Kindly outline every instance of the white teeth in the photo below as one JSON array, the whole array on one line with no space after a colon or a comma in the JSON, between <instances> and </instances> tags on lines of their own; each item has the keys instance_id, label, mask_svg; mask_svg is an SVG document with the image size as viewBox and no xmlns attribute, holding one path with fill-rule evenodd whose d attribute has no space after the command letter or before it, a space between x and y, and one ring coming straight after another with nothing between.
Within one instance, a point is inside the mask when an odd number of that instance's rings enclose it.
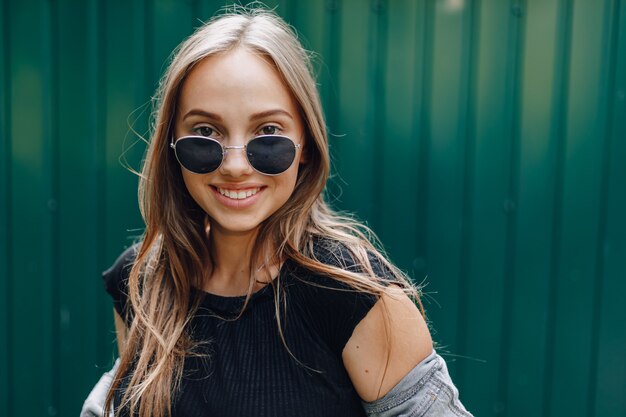
<instances>
[{"instance_id":1,"label":"white teeth","mask_svg":"<svg viewBox=\"0 0 626 417\"><path fill-rule=\"evenodd\" d=\"M245 190L238 191L240 190L230 190L226 189L218 188L219 193L222 195L232 199L243 199L251 196L257 193L260 189L261 188L257 188Z\"/></svg>"}]
</instances>

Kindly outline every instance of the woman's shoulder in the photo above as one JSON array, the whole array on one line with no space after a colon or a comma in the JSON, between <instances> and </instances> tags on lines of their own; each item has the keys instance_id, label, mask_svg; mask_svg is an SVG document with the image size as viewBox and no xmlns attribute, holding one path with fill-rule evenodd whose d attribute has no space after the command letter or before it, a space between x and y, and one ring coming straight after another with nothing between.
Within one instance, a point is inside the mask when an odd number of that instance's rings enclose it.
<instances>
[{"instance_id":1,"label":"woman's shoulder","mask_svg":"<svg viewBox=\"0 0 626 417\"><path fill-rule=\"evenodd\" d=\"M117 258L110 267L103 272L102 275L106 292L112 297L115 309L119 313L121 317L126 317L128 296L128 279L138 251L140 243L135 243L123 251Z\"/></svg>"},{"instance_id":2,"label":"woman's shoulder","mask_svg":"<svg viewBox=\"0 0 626 417\"><path fill-rule=\"evenodd\" d=\"M339 268L350 271L355 269L358 263L355 258L348 245L343 242L324 237L315 237L312 242L312 250L310 250L308 255L315 261L328 266Z\"/></svg>"},{"instance_id":3,"label":"woman's shoulder","mask_svg":"<svg viewBox=\"0 0 626 417\"><path fill-rule=\"evenodd\" d=\"M396 275L386 265L384 259L380 253L373 251L366 251L361 248L351 248L348 243L323 237L316 237L304 255L311 261L299 262L290 262L286 270L288 277L288 286L295 285L291 291L295 290L307 299L302 303L322 306L327 311L331 312L335 308L351 308L356 304L362 304L370 306L376 302L388 284L397 281Z\"/></svg>"},{"instance_id":4,"label":"woman's shoulder","mask_svg":"<svg viewBox=\"0 0 626 417\"><path fill-rule=\"evenodd\" d=\"M357 245L351 246L350 243L326 237L317 237L313 239L312 252L313 257L317 262L346 271L368 275L367 271L371 269L370 275L372 280L383 284L387 282L395 280L395 273L390 269L389 264L383 255L372 247L368 247L364 245L359 246Z\"/></svg>"},{"instance_id":5,"label":"woman's shoulder","mask_svg":"<svg viewBox=\"0 0 626 417\"><path fill-rule=\"evenodd\" d=\"M116 279L124 278L124 274L127 276L134 263L140 245L140 241L128 247L121 252L117 258L110 267L105 270L102 274L106 282L107 279L118 278Z\"/></svg>"},{"instance_id":6,"label":"woman's shoulder","mask_svg":"<svg viewBox=\"0 0 626 417\"><path fill-rule=\"evenodd\" d=\"M351 282L349 278L337 276L343 271L363 274L363 267L355 254L346 243L324 238L318 238L313 242L312 253L305 253L316 263L323 264L316 267L309 265L297 265L290 263L296 267L288 269L289 277L285 289L293 309L301 312L311 319L307 321L307 326L313 326L321 337L331 349L339 356L357 324L361 321L381 296L370 290L356 279ZM333 267L324 272L326 266Z\"/></svg>"}]
</instances>

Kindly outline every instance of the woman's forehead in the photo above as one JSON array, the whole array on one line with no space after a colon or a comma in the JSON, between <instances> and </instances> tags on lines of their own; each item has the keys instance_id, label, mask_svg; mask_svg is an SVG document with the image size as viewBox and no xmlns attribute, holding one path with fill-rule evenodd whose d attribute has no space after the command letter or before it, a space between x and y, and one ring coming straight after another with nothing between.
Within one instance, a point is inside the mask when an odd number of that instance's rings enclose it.
<instances>
[{"instance_id":1,"label":"woman's forehead","mask_svg":"<svg viewBox=\"0 0 626 417\"><path fill-rule=\"evenodd\" d=\"M179 107L183 114L192 107L205 106L216 108L236 106L247 108L263 106L290 108L294 105L291 91L287 87L273 64L266 58L245 48L236 49L207 57L194 66L184 81L179 98Z\"/></svg>"},{"instance_id":2,"label":"woman's forehead","mask_svg":"<svg viewBox=\"0 0 626 417\"><path fill-rule=\"evenodd\" d=\"M202 123L207 123L224 135L239 134L249 135L256 132L262 124L273 123L283 131L299 137L303 137L304 121L300 107L273 63L262 55L244 48L239 48L210 56L197 63L189 73L182 86L176 107L175 122L180 134Z\"/></svg>"}]
</instances>

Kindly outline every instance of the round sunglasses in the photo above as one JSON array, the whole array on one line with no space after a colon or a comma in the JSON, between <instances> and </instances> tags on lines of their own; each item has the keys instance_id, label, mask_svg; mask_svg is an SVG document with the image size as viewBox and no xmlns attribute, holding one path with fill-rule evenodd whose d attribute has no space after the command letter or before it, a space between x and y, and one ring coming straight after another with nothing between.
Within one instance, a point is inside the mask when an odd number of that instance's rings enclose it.
<instances>
[{"instance_id":1,"label":"round sunglasses","mask_svg":"<svg viewBox=\"0 0 626 417\"><path fill-rule=\"evenodd\" d=\"M171 142L170 146L174 151L177 159L181 166L192 173L203 174L213 172L221 166L228 151L232 149L243 149L252 168L263 175L278 175L289 169L295 159L297 148L301 148L301 144L296 144L288 137L276 135L262 135L253 138L244 145L236 146L225 146L213 138L201 136L185 136Z\"/></svg>"}]
</instances>

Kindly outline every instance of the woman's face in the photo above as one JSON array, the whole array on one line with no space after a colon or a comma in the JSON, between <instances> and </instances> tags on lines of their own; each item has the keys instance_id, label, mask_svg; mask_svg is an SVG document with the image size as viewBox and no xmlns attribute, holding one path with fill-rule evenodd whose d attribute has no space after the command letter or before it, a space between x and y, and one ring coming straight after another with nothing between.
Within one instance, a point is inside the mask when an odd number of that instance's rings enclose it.
<instances>
[{"instance_id":1,"label":"woman's face","mask_svg":"<svg viewBox=\"0 0 626 417\"><path fill-rule=\"evenodd\" d=\"M243 48L236 49L206 58L198 63L191 71L184 82L180 93L176 117L176 138L189 135L212 137L225 146L242 146L255 137L261 135L278 135L290 137L296 144L303 145L304 131L297 104L275 69L265 58ZM229 149L220 167L215 171L205 174L195 174L181 167L184 182L190 194L211 218L211 235L245 234L253 231L288 200L294 190L301 158L301 148L296 150L294 163L283 173L273 176L264 175L254 170L248 161L244 149Z\"/></svg>"}]
</instances>

